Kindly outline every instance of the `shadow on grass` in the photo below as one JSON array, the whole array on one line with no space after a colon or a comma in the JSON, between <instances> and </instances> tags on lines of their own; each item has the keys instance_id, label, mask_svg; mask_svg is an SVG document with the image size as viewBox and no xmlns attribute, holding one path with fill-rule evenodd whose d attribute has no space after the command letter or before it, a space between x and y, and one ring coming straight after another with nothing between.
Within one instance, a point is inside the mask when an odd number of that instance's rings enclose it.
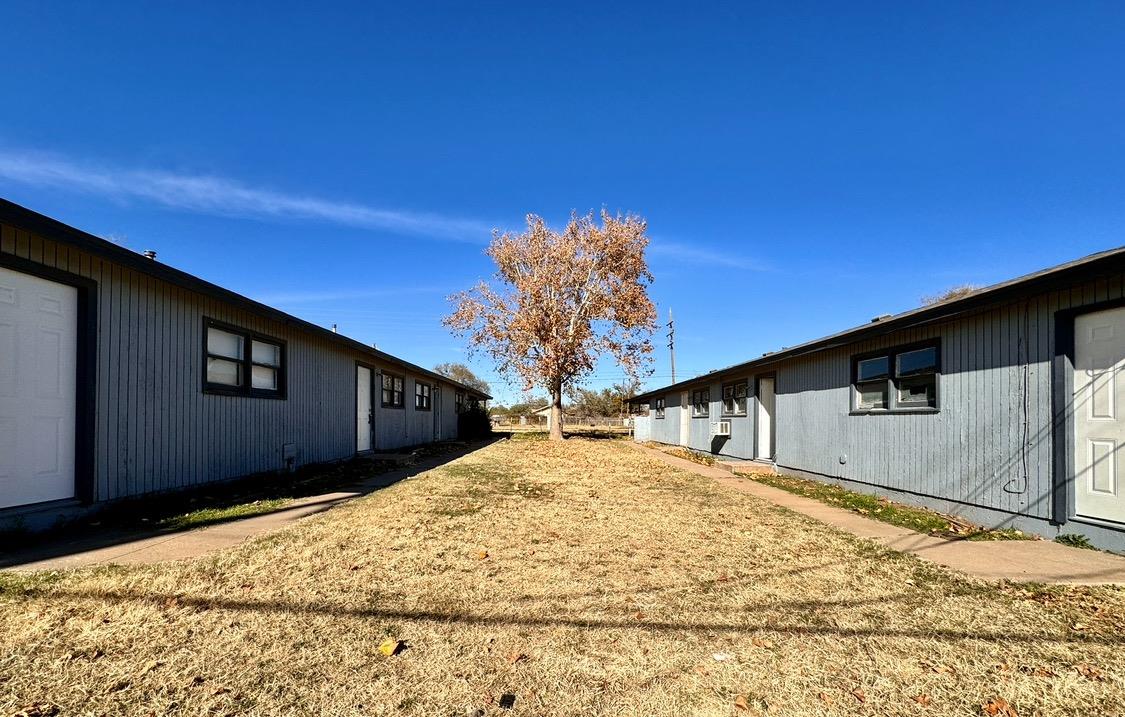
<instances>
[{"instance_id":1,"label":"shadow on grass","mask_svg":"<svg viewBox=\"0 0 1125 717\"><path fill-rule=\"evenodd\" d=\"M436 444L415 449L417 462L407 466L398 465L385 454L372 453L336 463L305 466L289 474L261 474L186 490L133 498L110 504L95 514L46 532L34 533L15 532L0 536L5 547L0 553L0 569L155 537L291 510L299 510L305 515L326 510L341 502L387 487L403 479L437 467L486 446L499 438L495 436L480 442ZM322 495L322 500L303 500Z\"/></svg>"},{"instance_id":2,"label":"shadow on grass","mask_svg":"<svg viewBox=\"0 0 1125 717\"><path fill-rule=\"evenodd\" d=\"M851 605L848 600L802 600L745 606L744 615L753 622L720 621L688 622L629 617L597 617L533 615L482 615L464 612L351 606L266 600L197 597L171 593L150 593L138 591L87 591L30 587L20 592L23 596L82 600L107 604L135 603L159 607L186 607L198 610L216 610L323 616L327 617L435 622L445 624L516 626L528 628L567 628L640 630L664 632L694 632L817 636L934 639L949 641L984 641L993 643L1125 645L1125 634L1069 634L1054 636L1044 634L961 630L933 626L914 629L898 629L885 626L843 627L795 622L793 618L819 609L855 606L896 600L886 596L875 600L861 599Z\"/></svg>"}]
</instances>

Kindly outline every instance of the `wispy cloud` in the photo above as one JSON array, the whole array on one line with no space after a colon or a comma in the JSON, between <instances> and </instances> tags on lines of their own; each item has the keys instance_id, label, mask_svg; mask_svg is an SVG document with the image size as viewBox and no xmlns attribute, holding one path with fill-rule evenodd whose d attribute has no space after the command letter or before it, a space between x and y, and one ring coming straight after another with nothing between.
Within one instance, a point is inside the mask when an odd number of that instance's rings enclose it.
<instances>
[{"instance_id":1,"label":"wispy cloud","mask_svg":"<svg viewBox=\"0 0 1125 717\"><path fill-rule=\"evenodd\" d=\"M245 184L236 180L217 176L183 174L143 169L122 169L77 162L51 154L0 150L0 179L32 186L81 192L122 200L148 201L165 207L204 214L249 218L317 221L347 226L443 240L484 244L490 239L491 227L480 221L434 214L382 208L368 205L285 193Z\"/></svg>"},{"instance_id":2,"label":"wispy cloud","mask_svg":"<svg viewBox=\"0 0 1125 717\"><path fill-rule=\"evenodd\" d=\"M772 271L772 267L744 256L740 256L735 250L722 251L696 245L658 240L653 240L649 247L649 251L652 255L661 256L683 262L735 268L754 271Z\"/></svg>"},{"instance_id":3,"label":"wispy cloud","mask_svg":"<svg viewBox=\"0 0 1125 717\"><path fill-rule=\"evenodd\" d=\"M311 291L253 295L256 300L268 304L312 304L341 301L381 298L409 295L431 294L442 295L450 293L450 287L415 286L373 289L360 288L354 289L327 289L319 291Z\"/></svg>"}]
</instances>

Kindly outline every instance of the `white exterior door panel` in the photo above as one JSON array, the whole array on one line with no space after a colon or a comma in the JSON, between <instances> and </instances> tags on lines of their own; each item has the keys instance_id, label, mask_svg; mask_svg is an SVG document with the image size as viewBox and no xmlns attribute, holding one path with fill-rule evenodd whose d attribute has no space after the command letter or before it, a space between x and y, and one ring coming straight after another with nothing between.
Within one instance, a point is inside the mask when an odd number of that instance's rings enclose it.
<instances>
[{"instance_id":1,"label":"white exterior door panel","mask_svg":"<svg viewBox=\"0 0 1125 717\"><path fill-rule=\"evenodd\" d=\"M1125 522L1125 488L1122 484L1120 451L1125 444L1125 383L1122 379L1122 371L1125 366L1125 307L1081 315L1075 318L1075 348L1073 420L1075 434L1073 463L1075 472L1074 480L1075 512L1081 516Z\"/></svg>"},{"instance_id":2,"label":"white exterior door panel","mask_svg":"<svg viewBox=\"0 0 1125 717\"><path fill-rule=\"evenodd\" d=\"M0 509L75 497L75 428L77 404L77 292L76 288L0 267Z\"/></svg>"},{"instance_id":3,"label":"white exterior door panel","mask_svg":"<svg viewBox=\"0 0 1125 717\"><path fill-rule=\"evenodd\" d=\"M372 446L372 370L364 366L357 366L356 383L356 451L361 452L371 450Z\"/></svg>"},{"instance_id":4,"label":"white exterior door panel","mask_svg":"<svg viewBox=\"0 0 1125 717\"><path fill-rule=\"evenodd\" d=\"M764 377L758 380L757 411L756 415L757 435L755 457L760 459L773 460L775 393L775 383L773 377Z\"/></svg>"}]
</instances>

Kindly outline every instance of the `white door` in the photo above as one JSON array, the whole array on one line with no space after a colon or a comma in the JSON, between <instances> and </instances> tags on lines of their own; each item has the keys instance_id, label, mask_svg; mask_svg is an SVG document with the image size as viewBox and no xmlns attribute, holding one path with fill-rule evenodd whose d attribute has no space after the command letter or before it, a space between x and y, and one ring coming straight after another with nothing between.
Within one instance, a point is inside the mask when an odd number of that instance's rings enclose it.
<instances>
[{"instance_id":1,"label":"white door","mask_svg":"<svg viewBox=\"0 0 1125 717\"><path fill-rule=\"evenodd\" d=\"M77 338L77 292L75 288L0 267L0 508L75 497L75 449Z\"/></svg>"},{"instance_id":2,"label":"white door","mask_svg":"<svg viewBox=\"0 0 1125 717\"><path fill-rule=\"evenodd\" d=\"M371 450L372 446L372 372L370 368L363 366L357 366L356 381L356 451L361 452Z\"/></svg>"},{"instance_id":3,"label":"white door","mask_svg":"<svg viewBox=\"0 0 1125 717\"><path fill-rule=\"evenodd\" d=\"M1125 522L1125 497L1121 486L1119 453L1125 442L1125 417L1118 415L1117 406L1125 406L1125 386L1116 380L1125 364L1125 307L1078 316L1075 321L1075 350L1073 419L1075 435L1074 448L1074 484L1076 513L1083 516Z\"/></svg>"},{"instance_id":4,"label":"white door","mask_svg":"<svg viewBox=\"0 0 1125 717\"><path fill-rule=\"evenodd\" d=\"M763 377L758 380L757 413L756 417L757 425L756 458L770 460L774 458L773 451L775 395L774 377Z\"/></svg>"},{"instance_id":5,"label":"white door","mask_svg":"<svg viewBox=\"0 0 1125 717\"><path fill-rule=\"evenodd\" d=\"M685 391L680 394L680 437L679 444L687 447L690 443L690 430L691 416L690 397L689 392Z\"/></svg>"}]
</instances>

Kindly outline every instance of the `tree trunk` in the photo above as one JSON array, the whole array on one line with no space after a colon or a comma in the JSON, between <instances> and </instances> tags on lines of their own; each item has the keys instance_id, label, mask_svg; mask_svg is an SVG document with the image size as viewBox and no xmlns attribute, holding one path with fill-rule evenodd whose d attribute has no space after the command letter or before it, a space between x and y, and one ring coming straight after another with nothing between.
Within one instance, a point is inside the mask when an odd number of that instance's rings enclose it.
<instances>
[{"instance_id":1,"label":"tree trunk","mask_svg":"<svg viewBox=\"0 0 1125 717\"><path fill-rule=\"evenodd\" d=\"M551 404L549 420L550 422L550 427L549 440L563 440L562 419L563 419L562 404L562 393L561 386L553 386L551 390Z\"/></svg>"}]
</instances>

